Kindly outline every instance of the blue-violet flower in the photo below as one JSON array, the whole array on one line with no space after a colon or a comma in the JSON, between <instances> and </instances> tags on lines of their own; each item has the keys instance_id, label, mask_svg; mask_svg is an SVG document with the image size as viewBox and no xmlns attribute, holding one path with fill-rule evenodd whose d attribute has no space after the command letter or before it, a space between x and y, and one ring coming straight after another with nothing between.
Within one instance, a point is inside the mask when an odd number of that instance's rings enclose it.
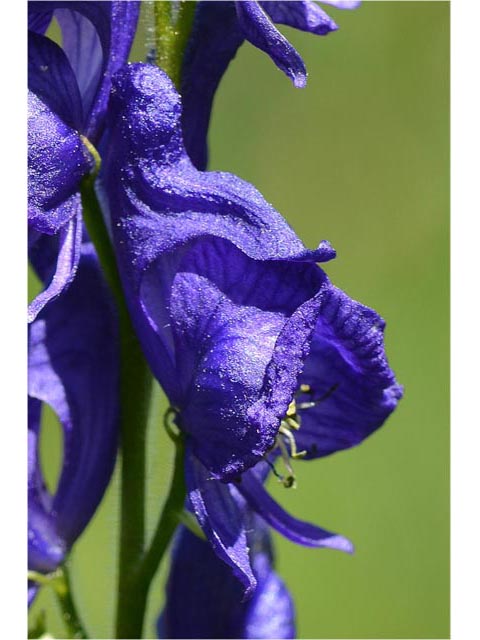
<instances>
[{"instance_id":1,"label":"blue-violet flower","mask_svg":"<svg viewBox=\"0 0 480 640\"><path fill-rule=\"evenodd\" d=\"M48 236L54 237L58 256L46 281L46 288L29 305L28 320L32 321L47 303L59 295L73 280L78 266L82 236L82 212L80 190L80 181L93 169L94 161L91 151L100 138L108 101L112 74L126 62L135 31L139 9L139 2L41 2L29 2L28 131L28 199L29 249L33 249ZM61 25L63 37L63 49L44 35L53 15Z\"/></svg>"},{"instance_id":2,"label":"blue-violet flower","mask_svg":"<svg viewBox=\"0 0 480 640\"><path fill-rule=\"evenodd\" d=\"M108 289L103 279L93 247L85 242L81 249L81 257L77 276L69 289L54 302L46 307L29 326L28 385L29 403L28 440L28 565L30 570L45 573L53 571L61 564L70 548L89 522L103 495L114 467L118 438L118 337L116 317ZM39 442L42 403L49 405L57 415L63 431L63 461L57 488L53 495L47 490L40 463ZM32 583L29 587L29 599L33 599L37 587ZM37 265L40 276L44 265Z\"/></svg>"},{"instance_id":3,"label":"blue-violet flower","mask_svg":"<svg viewBox=\"0 0 480 640\"><path fill-rule=\"evenodd\" d=\"M242 587L225 564L221 562L206 542L183 527L178 531L173 551L169 577L167 582L165 607L158 621L157 629L159 638L204 638L287 639L295 637L295 612L292 598L284 583L274 570L273 548L268 528L259 517L249 513L250 521L248 532L248 541L251 563L258 587L251 599L243 601Z\"/></svg>"},{"instance_id":4,"label":"blue-violet flower","mask_svg":"<svg viewBox=\"0 0 480 640\"><path fill-rule=\"evenodd\" d=\"M190 505L213 548L251 592L256 583L249 561L244 518L231 494L238 490L253 510L284 535L301 544L351 550L351 543L346 539L290 517L263 489L264 471L280 454L288 472L280 475L286 485L294 483L289 458L316 458L359 444L386 420L402 394L385 357L383 339L384 322L374 311L354 301L332 284L316 263L331 259L336 254L326 241L315 250L307 250L286 222L253 186L229 173L196 171L181 140L181 99L166 74L152 65L136 64L125 67L113 77L110 122L110 147L106 154L104 186L120 273L133 322L151 368L165 390L176 413L176 421L187 439L186 476Z\"/></svg>"}]
</instances>

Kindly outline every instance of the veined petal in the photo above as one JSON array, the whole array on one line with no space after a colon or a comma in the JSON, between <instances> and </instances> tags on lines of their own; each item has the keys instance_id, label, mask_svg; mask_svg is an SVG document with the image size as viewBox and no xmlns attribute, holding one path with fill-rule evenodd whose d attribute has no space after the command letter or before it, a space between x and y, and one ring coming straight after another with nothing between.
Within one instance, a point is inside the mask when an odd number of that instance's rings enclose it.
<instances>
[{"instance_id":1,"label":"veined petal","mask_svg":"<svg viewBox=\"0 0 480 640\"><path fill-rule=\"evenodd\" d=\"M59 46L47 37L31 31L28 35L28 82L29 90L33 93L65 124L78 131L82 128L83 118L82 103L75 75L65 54Z\"/></svg>"},{"instance_id":2,"label":"veined petal","mask_svg":"<svg viewBox=\"0 0 480 640\"><path fill-rule=\"evenodd\" d=\"M54 11L62 29L64 49L75 71L82 94L85 115L81 132L95 144L99 138L102 130L111 84L111 76L126 63L134 37L139 13L140 3L135 0L91 1L43 1L29 2L29 12L33 15ZM94 36L88 22L93 26L98 35L98 41ZM101 55L99 55L99 42L101 46Z\"/></svg>"},{"instance_id":3,"label":"veined petal","mask_svg":"<svg viewBox=\"0 0 480 640\"><path fill-rule=\"evenodd\" d=\"M83 176L87 175L93 166L93 159L82 142L77 132L68 126L44 103L36 95L29 91L28 98L28 215L29 225L41 233L54 234L78 213L80 198L78 191L80 182Z\"/></svg>"},{"instance_id":4,"label":"veined petal","mask_svg":"<svg viewBox=\"0 0 480 640\"><path fill-rule=\"evenodd\" d=\"M253 473L249 471L243 474L236 486L238 490L244 497L250 507L258 514L272 527L281 534L295 543L310 547L322 547L334 549L350 553L354 551L353 544L347 539L340 535L329 532L315 525L296 519L282 509L268 493Z\"/></svg>"},{"instance_id":5,"label":"veined petal","mask_svg":"<svg viewBox=\"0 0 480 640\"><path fill-rule=\"evenodd\" d=\"M320 400L316 405L301 412L301 427L295 436L299 449L307 451L307 458L317 458L359 444L382 424L394 409L402 395L402 387L398 385L385 355L383 338L384 322L375 311L353 300L333 286L325 297L313 336L310 354L305 363L305 367L299 382L312 388L309 396L299 399L299 403Z\"/></svg>"},{"instance_id":6,"label":"veined petal","mask_svg":"<svg viewBox=\"0 0 480 640\"><path fill-rule=\"evenodd\" d=\"M292 599L283 582L273 570L269 549L265 549L258 539L257 525L249 534L252 546L251 557L258 583L253 597L246 602L242 601L243 591L242 586L232 573L228 566L217 557L206 542L184 529L180 529L172 554L172 562L166 592L166 604L158 626L159 638L253 638L294 638L294 611Z\"/></svg>"},{"instance_id":7,"label":"veined petal","mask_svg":"<svg viewBox=\"0 0 480 640\"><path fill-rule=\"evenodd\" d=\"M314 331L320 327L320 340L330 340L328 320L333 288L323 272L314 263L335 256L330 246L323 242L317 251L308 251L286 223L252 186L230 174L196 171L184 150L179 128L180 100L170 81L162 71L150 65L136 64L128 66L114 78L111 105L110 149L106 155L105 186L119 266L134 323L152 370L179 411L179 425L190 436L192 449L213 476L228 481L257 463L273 445L283 418L302 380L301 373L310 351ZM390 402L373 416L368 429L378 428L395 405L398 395L393 394ZM388 379L373 379L379 398L395 382L387 363ZM345 321L350 327L349 313L356 305L345 295ZM356 355L348 351L352 346L346 341L341 352L347 362ZM383 340L378 341L378 354L383 353ZM369 375L359 369L358 376Z\"/></svg>"},{"instance_id":8,"label":"veined petal","mask_svg":"<svg viewBox=\"0 0 480 640\"><path fill-rule=\"evenodd\" d=\"M79 77L82 89L88 91L81 95L84 99L86 118L84 124L84 134L95 143L101 134L111 86L111 76L127 62L136 29L141 3L134 0L125 1L113 0L114 1L72 2L55 2L55 8L61 10L60 23L63 30L64 47ZM93 25L97 31L103 55L99 57L97 43L92 42L92 34L84 22L74 18L73 12L79 14ZM95 67L91 69L91 77L85 67L87 60L84 49L84 36L88 36L89 59ZM95 92L90 86L92 76L99 79ZM81 56L78 55L78 47L81 47Z\"/></svg>"},{"instance_id":9,"label":"veined petal","mask_svg":"<svg viewBox=\"0 0 480 640\"><path fill-rule=\"evenodd\" d=\"M170 312L178 381L184 385L179 401L181 428L191 436L193 450L215 477L231 479L260 460L272 448L281 421L297 387L297 379L308 351L310 336L315 326L324 287L328 286L326 277L316 266L286 262L252 260L225 241L204 239L191 248L179 264L171 287Z\"/></svg>"},{"instance_id":10,"label":"veined petal","mask_svg":"<svg viewBox=\"0 0 480 640\"><path fill-rule=\"evenodd\" d=\"M245 591L245 597L250 597L256 586L257 582L253 574L250 562L245 525L242 512L231 493L229 485L213 479L205 467L197 460L191 451L187 449L185 464L185 470L189 504L217 557L230 567L235 577L243 584Z\"/></svg>"},{"instance_id":11,"label":"veined petal","mask_svg":"<svg viewBox=\"0 0 480 640\"><path fill-rule=\"evenodd\" d=\"M236 9L239 22L244 34L245 38L258 48L264 51L270 56L277 66L281 70L289 77L297 88L301 88L306 85L307 73L302 59L298 53L283 35L276 28L258 2L254 0L245 0L236 3Z\"/></svg>"},{"instance_id":12,"label":"veined petal","mask_svg":"<svg viewBox=\"0 0 480 640\"><path fill-rule=\"evenodd\" d=\"M59 296L72 282L76 274L81 252L82 232L82 220L80 198L78 193L75 197L76 213L59 231L56 238L48 238L39 239L29 252L30 259L37 272L41 271L46 287L30 304L28 308L28 322L32 322L47 304ZM51 248L44 245L53 243L58 244L56 259L52 259ZM41 256L42 249L47 250L47 255ZM52 275L52 266L54 270Z\"/></svg>"},{"instance_id":13,"label":"veined petal","mask_svg":"<svg viewBox=\"0 0 480 640\"><path fill-rule=\"evenodd\" d=\"M51 499L50 505L43 499L43 508L48 522L53 523L56 536L61 539L66 549L70 547L86 526L103 496L115 463L118 433L118 339L115 312L91 245L84 245L79 270L71 287L56 301L47 307L29 327L29 397L51 405L59 419L64 432L64 451L62 468L56 493ZM29 424L31 433L38 433L38 410Z\"/></svg>"},{"instance_id":14,"label":"veined petal","mask_svg":"<svg viewBox=\"0 0 480 640\"><path fill-rule=\"evenodd\" d=\"M28 4L28 29L37 33L43 35L47 29L50 23L52 18L53 10L48 10L44 12L36 12L33 6L37 3L29 1Z\"/></svg>"},{"instance_id":15,"label":"veined petal","mask_svg":"<svg viewBox=\"0 0 480 640\"><path fill-rule=\"evenodd\" d=\"M175 363L172 327L167 311L173 282L180 261L185 259L185 253L193 249L194 241L223 238L254 260L324 261L333 258L335 253L328 243L322 243L316 251L308 251L277 211L249 184L232 175L218 172L204 173L197 171L191 164L183 146L180 127L180 99L168 77L159 69L149 65L136 64L127 66L114 78L111 105L110 151L105 158L105 188L120 268L135 325L154 372L174 403L179 400L178 383L172 373Z\"/></svg>"},{"instance_id":16,"label":"veined petal","mask_svg":"<svg viewBox=\"0 0 480 640\"><path fill-rule=\"evenodd\" d=\"M93 23L82 14L70 9L55 9L55 16L62 30L63 49L73 69L79 89L84 113L89 114L98 88L100 84L104 57L102 46L98 32ZM82 130L85 124L82 120Z\"/></svg>"},{"instance_id":17,"label":"veined petal","mask_svg":"<svg viewBox=\"0 0 480 640\"><path fill-rule=\"evenodd\" d=\"M269 15L273 22L287 25L294 28L319 35L325 35L339 28L331 17L312 0L281 1L269 1L260 3L264 10Z\"/></svg>"}]
</instances>

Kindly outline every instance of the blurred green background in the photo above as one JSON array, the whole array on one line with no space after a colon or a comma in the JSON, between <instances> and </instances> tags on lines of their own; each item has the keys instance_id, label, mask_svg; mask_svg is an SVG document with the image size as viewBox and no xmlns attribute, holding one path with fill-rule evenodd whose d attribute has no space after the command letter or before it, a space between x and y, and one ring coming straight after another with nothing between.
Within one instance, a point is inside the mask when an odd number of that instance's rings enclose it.
<instances>
[{"instance_id":1,"label":"blurred green background","mask_svg":"<svg viewBox=\"0 0 480 640\"><path fill-rule=\"evenodd\" d=\"M375 308L387 321L386 345L391 363L405 389L405 398L386 425L359 447L318 461L297 464L298 488L289 492L271 481L270 491L292 513L352 538L357 548L353 558L332 551L301 548L275 535L278 568L296 599L299 638L447 638L449 632L449 2L365 2L357 12L329 10L341 29L325 39L287 29L283 30L304 58L309 74L308 88L297 91L264 54L246 43L230 67L217 94L210 133L211 168L230 171L252 182L290 222L310 248L326 237L338 251L338 259L325 268L334 282L355 298ZM92 638L111 637L114 606L118 518L118 485L116 476L100 509L73 551L71 564L76 599ZM158 420L164 401L157 390L149 437L149 525L155 522L169 478L172 451ZM43 462L50 482L54 483L59 463L59 430L51 416L46 417L42 439ZM45 608L53 633L61 638L63 631L52 596L45 588L32 609L32 615ZM164 568L151 593L145 637L155 638L154 621L162 605ZM139 42L131 59L143 60L146 48Z\"/></svg>"}]
</instances>

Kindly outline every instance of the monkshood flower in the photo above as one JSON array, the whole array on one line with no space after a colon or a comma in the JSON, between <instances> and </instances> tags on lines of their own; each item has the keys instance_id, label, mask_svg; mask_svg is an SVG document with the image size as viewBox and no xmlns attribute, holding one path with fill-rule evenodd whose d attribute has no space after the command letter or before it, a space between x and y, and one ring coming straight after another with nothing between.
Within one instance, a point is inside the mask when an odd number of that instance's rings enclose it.
<instances>
[{"instance_id":1,"label":"monkshood flower","mask_svg":"<svg viewBox=\"0 0 480 640\"><path fill-rule=\"evenodd\" d=\"M316 458L356 445L377 429L394 409L401 394L383 350L383 319L332 285L318 264L336 255L327 241L308 251L285 221L252 185L226 172L199 172L190 161L182 142L180 98L166 74L152 65L136 64L126 66L113 77L110 120L110 145L106 155L104 185L119 268L132 319L152 371L165 389L187 442L186 475L190 506L218 556L230 565L249 592L256 585L248 554L245 522L231 492L239 491L253 510L289 539L304 545L352 550L349 540L290 517L263 489L264 470L279 457L284 460L285 473L275 470L286 486L294 484L290 458Z\"/></svg>"},{"instance_id":2,"label":"monkshood flower","mask_svg":"<svg viewBox=\"0 0 480 640\"><path fill-rule=\"evenodd\" d=\"M138 2L29 2L28 131L28 200L29 246L33 247L46 236L55 236L58 257L52 266L52 272L46 282L46 287L29 306L28 318L31 322L49 301L58 296L73 280L78 266L82 233L80 182L94 167L93 147L101 136L110 89L112 74L126 62L135 31L139 8ZM63 33L63 49L44 35L52 16L58 20Z\"/></svg>"},{"instance_id":3,"label":"monkshood flower","mask_svg":"<svg viewBox=\"0 0 480 640\"><path fill-rule=\"evenodd\" d=\"M295 637L295 612L292 598L285 585L273 568L273 551L268 529L259 517L250 515L252 519L248 532L248 540L252 568L257 581L257 587L252 598L244 602L242 587L225 564L221 562L206 542L183 527L178 532L173 551L169 577L167 582L165 607L158 621L157 629L159 638L206 638L287 639Z\"/></svg>"},{"instance_id":4,"label":"monkshood flower","mask_svg":"<svg viewBox=\"0 0 480 640\"><path fill-rule=\"evenodd\" d=\"M206 140L213 99L218 85L226 69L242 43L246 40L269 55L278 68L288 76L296 87L305 87L307 74L303 60L295 49L276 27L274 23L282 24L317 35L326 35L339 28L336 24L318 4L312 0L278 1L259 2L254 0L225 1L215 2L200 0L197 6L192 32L185 55L182 76L182 95L184 107L183 122L185 145L192 161L198 169L205 169L207 164L207 147ZM362 3L353 1L328 0L322 3L342 9L354 9Z\"/></svg>"},{"instance_id":5,"label":"monkshood flower","mask_svg":"<svg viewBox=\"0 0 480 640\"><path fill-rule=\"evenodd\" d=\"M86 243L82 247L78 273L72 285L54 302L46 307L29 326L28 385L29 402L28 437L28 568L45 574L53 571L63 562L68 551L87 525L101 500L112 473L116 456L118 436L118 345L117 324L112 303L92 246ZM47 489L40 464L39 449L42 404L49 405L57 415L63 431L63 461L57 487L53 495ZM44 253L35 266L41 277L46 270L48 256ZM34 598L37 589L34 583L29 584L29 602Z\"/></svg>"}]
</instances>

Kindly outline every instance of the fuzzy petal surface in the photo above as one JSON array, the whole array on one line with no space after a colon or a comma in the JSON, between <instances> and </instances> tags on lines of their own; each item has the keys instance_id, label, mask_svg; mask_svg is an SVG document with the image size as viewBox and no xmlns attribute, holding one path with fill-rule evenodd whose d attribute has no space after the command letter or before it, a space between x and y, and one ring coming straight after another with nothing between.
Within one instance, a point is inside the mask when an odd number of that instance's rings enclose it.
<instances>
[{"instance_id":1,"label":"fuzzy petal surface","mask_svg":"<svg viewBox=\"0 0 480 640\"><path fill-rule=\"evenodd\" d=\"M179 132L180 107L177 95L166 75L150 65L132 65L115 77L112 99L112 157L107 159L106 188L121 272L134 321L150 365L173 403L182 410L182 428L192 437L193 450L212 473L227 480L257 462L272 445L280 419L291 400L316 318L316 310L328 280L314 263L331 259L335 254L328 243L321 243L316 251L308 251L277 211L249 184L230 174L198 172L189 162ZM276 363L277 388L265 379L266 369Z\"/></svg>"},{"instance_id":2,"label":"fuzzy petal surface","mask_svg":"<svg viewBox=\"0 0 480 640\"><path fill-rule=\"evenodd\" d=\"M28 98L28 216L29 226L42 233L54 234L78 213L80 204L79 184L82 178L89 173L93 165L93 160L76 131L64 123L39 97L29 91Z\"/></svg>"}]
</instances>

